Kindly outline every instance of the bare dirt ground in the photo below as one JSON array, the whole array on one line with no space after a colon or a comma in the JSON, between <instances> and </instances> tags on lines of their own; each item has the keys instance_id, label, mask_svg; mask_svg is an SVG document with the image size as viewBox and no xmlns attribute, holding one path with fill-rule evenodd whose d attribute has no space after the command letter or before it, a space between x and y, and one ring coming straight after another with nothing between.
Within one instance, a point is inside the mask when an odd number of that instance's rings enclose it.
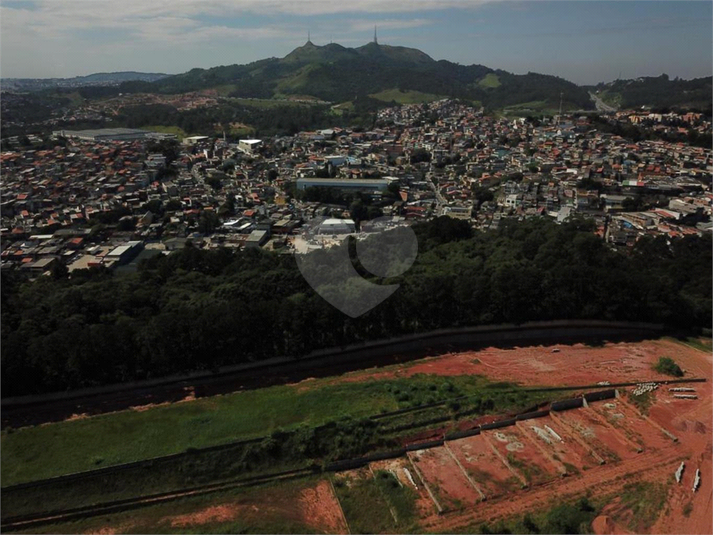
<instances>
[{"instance_id":1,"label":"bare dirt ground","mask_svg":"<svg viewBox=\"0 0 713 535\"><path fill-rule=\"evenodd\" d=\"M316 486L305 489L300 493L299 502L299 507L303 521L307 525L317 527L326 533L347 533L348 529L338 501L332 490L331 486L327 480L322 480Z\"/></svg>"},{"instance_id":2,"label":"bare dirt ground","mask_svg":"<svg viewBox=\"0 0 713 535\"><path fill-rule=\"evenodd\" d=\"M608 427L592 413L592 409L574 410L555 414L555 419L571 429L572 434L576 434L602 458L608 462L626 461L637 456L637 448L621 434L612 432L613 427Z\"/></svg>"},{"instance_id":3,"label":"bare dirt ground","mask_svg":"<svg viewBox=\"0 0 713 535\"><path fill-rule=\"evenodd\" d=\"M502 429L484 432L483 435L487 436L503 458L505 458L511 467L521 475L530 486L543 484L559 477L556 467L546 458L540 452L528 437L515 425Z\"/></svg>"},{"instance_id":4,"label":"bare dirt ground","mask_svg":"<svg viewBox=\"0 0 713 535\"><path fill-rule=\"evenodd\" d=\"M446 449L442 447L437 447L432 449L409 452L408 455L424 482L430 489L435 499L444 511L454 510L473 506L481 501L481 496Z\"/></svg>"},{"instance_id":5,"label":"bare dirt ground","mask_svg":"<svg viewBox=\"0 0 713 535\"><path fill-rule=\"evenodd\" d=\"M548 415L547 417L518 422L518 426L538 443L553 460L560 463L569 475L575 475L583 471L599 466L599 461L592 454L585 444L576 440L565 426L556 421L553 417Z\"/></svg>"},{"instance_id":6,"label":"bare dirt ground","mask_svg":"<svg viewBox=\"0 0 713 535\"><path fill-rule=\"evenodd\" d=\"M448 442L448 447L459 461L471 478L477 484L488 500L519 489L522 485L521 480L507 468L487 443L478 436L474 436Z\"/></svg>"},{"instance_id":7,"label":"bare dirt ground","mask_svg":"<svg viewBox=\"0 0 713 535\"><path fill-rule=\"evenodd\" d=\"M571 477L553 481L545 485L537 486L485 502L479 507L453 512L429 519L423 524L427 531L448 532L485 522L492 522L522 515L527 511L545 510L567 499L588 495L593 498L611 495L621 490L625 485L643 474L666 479L681 461L677 451L672 448L667 450L655 452L650 455L638 457L627 463L618 463L608 464L596 469L588 471L580 477Z\"/></svg>"},{"instance_id":8,"label":"bare dirt ground","mask_svg":"<svg viewBox=\"0 0 713 535\"><path fill-rule=\"evenodd\" d=\"M556 386L593 384L603 381L616 382L663 381L671 378L653 371L652 366L660 356L670 356L692 375L701 376L703 371L690 357L691 352L700 352L671 340L663 339L638 342L607 343L600 347L582 344L520 347L508 349L494 348L449 354L423 359L407 365L384 370L375 369L349 373L335 379L335 382L348 382L411 376L418 374L430 374L448 376L475 374L485 376L492 381L505 381L532 386Z\"/></svg>"},{"instance_id":9,"label":"bare dirt ground","mask_svg":"<svg viewBox=\"0 0 713 535\"><path fill-rule=\"evenodd\" d=\"M673 486L668 502L669 508L658 520L652 529L652 533L713 533L713 465L711 460L713 447L711 424L713 417L713 399L712 386L710 381L695 385L697 400L684 400L676 399L665 389L659 389L656 393L656 401L649 411L650 418L673 432L679 439L688 456L681 484ZM681 367L700 376L711 378L713 367L713 355L693 350L675 359ZM701 487L695 493L691 490L696 469L700 469L701 477Z\"/></svg>"},{"instance_id":10,"label":"bare dirt ground","mask_svg":"<svg viewBox=\"0 0 713 535\"><path fill-rule=\"evenodd\" d=\"M519 422L520 432L527 432L529 425L544 428L545 423L564 441L546 445L551 453L578 470L564 478L556 478L523 490L513 489L499 495L491 492L488 501L476 506L425 518L422 525L428 531L446 532L464 528L477 529L477 524L520 516L529 511L544 510L557 503L584 495L609 501L591 528L598 534L631 533L628 524L634 514L621 505L617 496L627 484L646 481L668 484L669 491L660 515L647 530L651 533L713 533L713 473L711 423L713 416L713 395L709 381L684 386L695 388L696 400L676 399L664 384L655 392L647 415L643 415L628 400L625 394L622 398L591 403L589 408L565 411L543 418ZM484 373L492 380L517 381L523 384L589 384L601 381L617 382L666 379L650 369L659 356L670 356L691 376L711 378L713 371L713 356L672 341L663 340L631 344L611 344L599 349L582 346L564 347L557 354L545 348L525 348L519 356L507 350L488 350L477 354L475 365L464 354L446 356L444 366L430 366L431 372L459 373L482 366L493 366L492 371ZM460 458L466 440L471 458L474 445L485 451L480 435L447 443ZM550 356L556 359L569 352L573 362L556 365L540 360ZM680 485L670 481L682 460L686 466ZM697 491L692 490L696 469L700 469L701 483ZM476 462L472 473L485 466L492 467L492 461ZM676 442L664 434L662 428L677 436ZM410 367L407 373L419 373L419 364ZM600 466L592 450L607 462ZM464 459L463 465L470 471L468 460ZM503 366L496 365L497 353ZM502 430L506 435L510 427Z\"/></svg>"}]
</instances>

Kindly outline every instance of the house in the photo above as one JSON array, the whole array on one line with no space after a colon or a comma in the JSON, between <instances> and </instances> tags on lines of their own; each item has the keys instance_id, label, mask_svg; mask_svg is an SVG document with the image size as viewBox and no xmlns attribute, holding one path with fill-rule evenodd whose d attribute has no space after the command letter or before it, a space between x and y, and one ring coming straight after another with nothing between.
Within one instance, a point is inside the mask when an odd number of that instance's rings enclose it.
<instances>
[{"instance_id":1,"label":"house","mask_svg":"<svg viewBox=\"0 0 713 535\"><path fill-rule=\"evenodd\" d=\"M247 238L245 242L245 248L255 248L262 247L267 241L269 237L269 234L267 230L253 230Z\"/></svg>"}]
</instances>

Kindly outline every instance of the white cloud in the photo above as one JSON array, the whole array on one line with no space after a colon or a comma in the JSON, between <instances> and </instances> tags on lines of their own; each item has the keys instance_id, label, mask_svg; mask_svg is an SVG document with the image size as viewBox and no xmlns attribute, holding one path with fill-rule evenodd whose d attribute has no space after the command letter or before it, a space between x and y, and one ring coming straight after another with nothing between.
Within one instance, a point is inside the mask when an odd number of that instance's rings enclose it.
<instances>
[{"instance_id":1,"label":"white cloud","mask_svg":"<svg viewBox=\"0 0 713 535\"><path fill-rule=\"evenodd\" d=\"M217 49L232 46L245 51L261 49L262 45L273 46L262 57L277 52L276 42L298 44L303 40L306 29L311 26L313 35L334 35L333 20L327 23L310 18L319 15L339 17L339 41L355 37L349 33L370 32L374 25L386 31L426 26L431 22L424 17L397 18L405 13L421 13L450 8L473 8L494 0L351 0L347 2L330 0L38 0L0 5L0 35L2 54L2 70L5 76L50 76L83 74L105 64L105 69L113 69L116 64L127 65L130 59L144 65L150 56L160 50L183 54L197 54L195 48ZM269 22L281 20L278 15L289 16L290 24ZM234 61L258 59L236 56ZM235 27L226 21L236 21Z\"/></svg>"}]
</instances>

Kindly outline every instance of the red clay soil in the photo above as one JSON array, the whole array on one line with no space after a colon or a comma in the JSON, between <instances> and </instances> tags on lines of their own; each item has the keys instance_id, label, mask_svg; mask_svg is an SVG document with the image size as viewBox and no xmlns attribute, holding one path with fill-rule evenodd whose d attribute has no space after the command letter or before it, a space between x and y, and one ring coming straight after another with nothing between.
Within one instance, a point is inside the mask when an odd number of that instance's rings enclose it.
<instances>
[{"instance_id":1,"label":"red clay soil","mask_svg":"<svg viewBox=\"0 0 713 535\"><path fill-rule=\"evenodd\" d=\"M427 358L404 366L381 370L376 369L350 373L336 379L335 382L351 382L412 376L416 374L430 374L443 376L482 375L493 381L504 381L533 386L589 385L604 381L617 382L663 381L671 378L653 371L652 366L660 356L670 356L693 376L705 376L689 357L697 350L670 340L650 340L641 342L608 343L598 348L582 344L539 346L506 349L494 348L450 354Z\"/></svg>"},{"instance_id":2,"label":"red clay soil","mask_svg":"<svg viewBox=\"0 0 713 535\"><path fill-rule=\"evenodd\" d=\"M325 533L348 533L348 529L338 501L332 490L331 486L328 481L322 480L316 486L302 490L298 501L300 511L304 524L315 528Z\"/></svg>"},{"instance_id":3,"label":"red clay soil","mask_svg":"<svg viewBox=\"0 0 713 535\"><path fill-rule=\"evenodd\" d=\"M565 427L548 415L546 417L523 421L518 423L523 431L530 434L554 459L558 459L565 467L569 475L575 475L580 472L599 466L598 460L592 455L590 450L585 448L582 444L573 438L569 429ZM555 431L557 437L551 434L549 430ZM548 443L541 435L549 439ZM533 429L534 426L540 433Z\"/></svg>"},{"instance_id":4,"label":"red clay soil","mask_svg":"<svg viewBox=\"0 0 713 535\"><path fill-rule=\"evenodd\" d=\"M666 386L660 387L649 410L650 422L635 418L637 409L619 400L614 401L616 413L625 415L616 428L630 439L635 432L644 439L644 450L641 454L632 453L630 446L623 444L612 429L588 418L587 414L604 414L604 407L598 406L612 400L590 404L593 408L567 411L555 415L556 432L564 438L566 448L573 446L575 429L558 423L558 416L583 429L590 428L595 434L586 440L602 455L604 449L616 452L623 458L619 463L610 458L607 464L593 467L576 475L524 490L515 491L488 501L479 506L430 519L424 528L434 531L447 532L478 524L522 515L527 511L546 509L555 503L587 494L593 499L614 497L609 506L605 507L593 526L595 533L627 533L626 511L620 512L616 496L626 484L643 480L665 483L671 480L681 461L685 459L686 465L681 484L672 483L661 515L649 530L653 533L686 533L713 534L713 472L711 422L713 415L713 393L709 382L692 385L696 390L697 400L674 399ZM670 342L644 342L642 352L645 358L651 347L662 349L650 357L671 356L689 375L710 378L713 374L713 357L709 354ZM662 434L655 424L660 425L678 437L678 442L660 438ZM696 469L701 469L701 487L694 493L692 487ZM611 382L628 379L607 377Z\"/></svg>"},{"instance_id":5,"label":"red clay soil","mask_svg":"<svg viewBox=\"0 0 713 535\"><path fill-rule=\"evenodd\" d=\"M478 435L448 442L448 446L468 474L477 484L488 500L492 498L516 491L521 488L521 482L516 476L512 474L483 439L484 438Z\"/></svg>"},{"instance_id":6,"label":"red clay soil","mask_svg":"<svg viewBox=\"0 0 713 535\"><path fill-rule=\"evenodd\" d=\"M208 507L204 509L191 513L174 516L170 521L171 527L181 527L201 525L217 522L228 522L250 513L258 512L258 507L254 505L232 504L222 504Z\"/></svg>"},{"instance_id":7,"label":"red clay soil","mask_svg":"<svg viewBox=\"0 0 713 535\"><path fill-rule=\"evenodd\" d=\"M482 432L482 435L487 436L490 442L508 462L512 468L522 475L530 486L539 485L560 477L552 463L546 458L542 454L523 433L517 426L511 426L505 428Z\"/></svg>"},{"instance_id":8,"label":"red clay soil","mask_svg":"<svg viewBox=\"0 0 713 535\"><path fill-rule=\"evenodd\" d=\"M601 403L591 404L591 409L598 413L617 429L623 432L626 437L644 449L651 448L662 448L669 444L672 439L666 435L656 424L643 417L636 407L625 401L617 399ZM667 430L671 433L675 430Z\"/></svg>"},{"instance_id":9,"label":"red clay soil","mask_svg":"<svg viewBox=\"0 0 713 535\"><path fill-rule=\"evenodd\" d=\"M420 473L442 507L446 511L469 507L479 503L481 499L477 491L468 480L458 465L443 446L426 450L418 450L407 454Z\"/></svg>"},{"instance_id":10,"label":"red clay soil","mask_svg":"<svg viewBox=\"0 0 713 535\"><path fill-rule=\"evenodd\" d=\"M106 526L96 529L94 529L84 532L85 534L90 535L113 535L122 533L126 533L133 528L133 524L129 523L122 523L124 524Z\"/></svg>"},{"instance_id":11,"label":"red clay soil","mask_svg":"<svg viewBox=\"0 0 713 535\"><path fill-rule=\"evenodd\" d=\"M591 409L580 409L557 413L555 419L562 422L566 426L570 428L571 433L575 433L599 455L607 462L625 461L638 455L631 443L607 426L602 424L601 417L596 418Z\"/></svg>"},{"instance_id":12,"label":"red clay soil","mask_svg":"<svg viewBox=\"0 0 713 535\"><path fill-rule=\"evenodd\" d=\"M482 522L491 522L520 516L528 511L546 510L554 504L561 503L563 499L571 499L588 494L593 499L618 493L627 484L636 480L642 474L657 478L662 481L669 477L680 461L680 455L673 447L637 457L628 462L608 464L585 472L580 476L558 479L546 484L502 496L465 510L452 512L431 520L422 526L426 531L451 532L470 526L470 529Z\"/></svg>"},{"instance_id":13,"label":"red clay soil","mask_svg":"<svg viewBox=\"0 0 713 535\"><path fill-rule=\"evenodd\" d=\"M708 534L713 533L713 464L711 459L713 448L711 425L713 417L713 401L712 386L710 381L694 385L698 400L682 400L673 398L666 389L660 388L657 392L657 402L648 410L651 419L667 428L677 436L681 445L689 454L681 484L674 484L668 503L669 507L652 528L652 533L697 533ZM709 353L693 350L688 354L675 360L683 368L693 374L709 378L713 377L713 356ZM701 485L697 492L691 491L696 469L701 470ZM687 517L683 512L687 507L691 509Z\"/></svg>"},{"instance_id":14,"label":"red clay soil","mask_svg":"<svg viewBox=\"0 0 713 535\"><path fill-rule=\"evenodd\" d=\"M602 514L596 517L592 523L592 530L595 535L628 535L632 533L624 527L619 522L615 522L608 513L613 508L609 505L603 509Z\"/></svg>"}]
</instances>

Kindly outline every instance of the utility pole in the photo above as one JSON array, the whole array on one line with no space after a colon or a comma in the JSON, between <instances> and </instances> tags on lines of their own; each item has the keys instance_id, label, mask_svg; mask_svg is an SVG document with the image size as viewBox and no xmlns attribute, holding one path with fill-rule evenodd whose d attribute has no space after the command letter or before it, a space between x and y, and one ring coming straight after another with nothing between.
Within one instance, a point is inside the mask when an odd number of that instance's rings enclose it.
<instances>
[{"instance_id":1,"label":"utility pole","mask_svg":"<svg viewBox=\"0 0 713 535\"><path fill-rule=\"evenodd\" d=\"M561 91L560 98L559 112L558 119L558 127L561 123L562 111L563 101L563 97L564 93L562 92Z\"/></svg>"}]
</instances>

